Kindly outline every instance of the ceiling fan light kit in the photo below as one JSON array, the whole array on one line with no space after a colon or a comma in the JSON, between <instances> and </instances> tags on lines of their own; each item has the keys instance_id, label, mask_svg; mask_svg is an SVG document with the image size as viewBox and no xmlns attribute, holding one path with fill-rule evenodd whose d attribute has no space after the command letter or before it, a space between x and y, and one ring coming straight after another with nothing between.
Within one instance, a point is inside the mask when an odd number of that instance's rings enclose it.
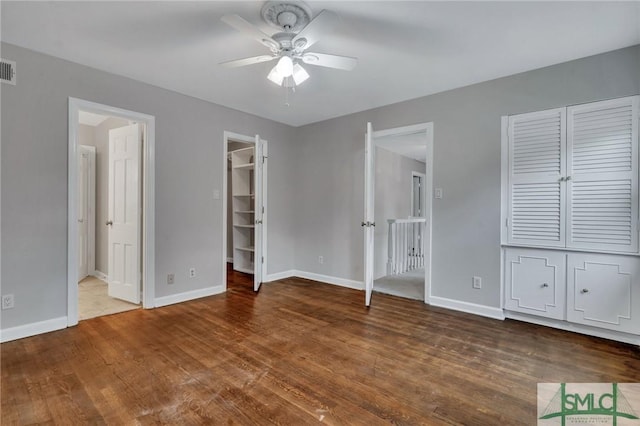
<instances>
[{"instance_id":1,"label":"ceiling fan light kit","mask_svg":"<svg viewBox=\"0 0 640 426\"><path fill-rule=\"evenodd\" d=\"M221 20L237 30L246 34L265 46L271 51L271 55L264 55L224 62L220 65L227 67L239 67L278 59L278 63L272 68L267 77L272 82L286 88L293 88L307 80L310 76L300 63L336 69L351 70L357 65L357 58L320 53L306 52L305 50L317 42L322 34L331 31L339 18L334 12L323 10L312 19L311 9L303 2L290 3L286 2L269 1L262 7L261 14L264 21L279 31L270 36L238 15L224 15Z\"/></svg>"}]
</instances>

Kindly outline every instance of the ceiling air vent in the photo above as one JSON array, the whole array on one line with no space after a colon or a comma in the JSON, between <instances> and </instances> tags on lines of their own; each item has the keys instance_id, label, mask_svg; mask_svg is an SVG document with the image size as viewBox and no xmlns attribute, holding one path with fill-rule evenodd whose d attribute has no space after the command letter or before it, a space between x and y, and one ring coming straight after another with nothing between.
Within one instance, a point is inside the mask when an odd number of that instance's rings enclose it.
<instances>
[{"instance_id":1,"label":"ceiling air vent","mask_svg":"<svg viewBox=\"0 0 640 426\"><path fill-rule=\"evenodd\" d=\"M5 83L16 85L16 61L11 61L4 59L0 59L0 82Z\"/></svg>"}]
</instances>

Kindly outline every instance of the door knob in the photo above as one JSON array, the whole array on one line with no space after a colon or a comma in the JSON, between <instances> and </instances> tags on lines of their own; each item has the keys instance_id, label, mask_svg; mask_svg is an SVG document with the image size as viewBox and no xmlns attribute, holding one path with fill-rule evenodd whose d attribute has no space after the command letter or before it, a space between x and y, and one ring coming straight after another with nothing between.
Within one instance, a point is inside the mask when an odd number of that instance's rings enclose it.
<instances>
[{"instance_id":1,"label":"door knob","mask_svg":"<svg viewBox=\"0 0 640 426\"><path fill-rule=\"evenodd\" d=\"M256 219L255 224L261 224L264 222L261 220L257 220Z\"/></svg>"},{"instance_id":2,"label":"door knob","mask_svg":"<svg viewBox=\"0 0 640 426\"><path fill-rule=\"evenodd\" d=\"M586 289L582 289L581 292L582 293L584 294L589 292L589 290L585 288Z\"/></svg>"},{"instance_id":3,"label":"door knob","mask_svg":"<svg viewBox=\"0 0 640 426\"><path fill-rule=\"evenodd\" d=\"M113 225L113 222L110 220L109 219L106 223L107 226L109 226Z\"/></svg>"},{"instance_id":4,"label":"door knob","mask_svg":"<svg viewBox=\"0 0 640 426\"><path fill-rule=\"evenodd\" d=\"M545 288L549 287L548 283L544 283L540 286L543 288Z\"/></svg>"}]
</instances>

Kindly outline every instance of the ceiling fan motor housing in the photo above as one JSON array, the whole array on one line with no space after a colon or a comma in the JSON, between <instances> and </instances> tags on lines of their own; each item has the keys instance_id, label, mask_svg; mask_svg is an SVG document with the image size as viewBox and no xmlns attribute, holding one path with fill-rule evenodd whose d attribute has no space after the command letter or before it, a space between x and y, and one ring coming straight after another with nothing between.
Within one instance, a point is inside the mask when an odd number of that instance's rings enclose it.
<instances>
[{"instance_id":1,"label":"ceiling fan motor housing","mask_svg":"<svg viewBox=\"0 0 640 426\"><path fill-rule=\"evenodd\" d=\"M297 33L305 27L311 20L311 11L309 7L302 2L286 2L268 1L262 9L261 14L265 22L281 31Z\"/></svg>"}]
</instances>

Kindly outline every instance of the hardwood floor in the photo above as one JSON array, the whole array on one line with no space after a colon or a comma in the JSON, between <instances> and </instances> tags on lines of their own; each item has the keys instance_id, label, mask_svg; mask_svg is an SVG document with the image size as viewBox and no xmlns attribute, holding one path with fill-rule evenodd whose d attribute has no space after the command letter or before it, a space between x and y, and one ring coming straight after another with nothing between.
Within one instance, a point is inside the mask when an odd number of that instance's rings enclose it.
<instances>
[{"instance_id":1,"label":"hardwood floor","mask_svg":"<svg viewBox=\"0 0 640 426\"><path fill-rule=\"evenodd\" d=\"M258 295L253 293L248 276L231 272L228 293L152 310L139 310L87 320L70 329L1 344L1 425L46 423L53 424L314 424L451 424L496 425L536 424L536 383L541 382L640 382L640 351L638 347L509 320L499 321L430 307L420 302L375 293L372 308L364 309L362 292L300 279L289 279L263 285Z\"/></svg>"}]
</instances>

